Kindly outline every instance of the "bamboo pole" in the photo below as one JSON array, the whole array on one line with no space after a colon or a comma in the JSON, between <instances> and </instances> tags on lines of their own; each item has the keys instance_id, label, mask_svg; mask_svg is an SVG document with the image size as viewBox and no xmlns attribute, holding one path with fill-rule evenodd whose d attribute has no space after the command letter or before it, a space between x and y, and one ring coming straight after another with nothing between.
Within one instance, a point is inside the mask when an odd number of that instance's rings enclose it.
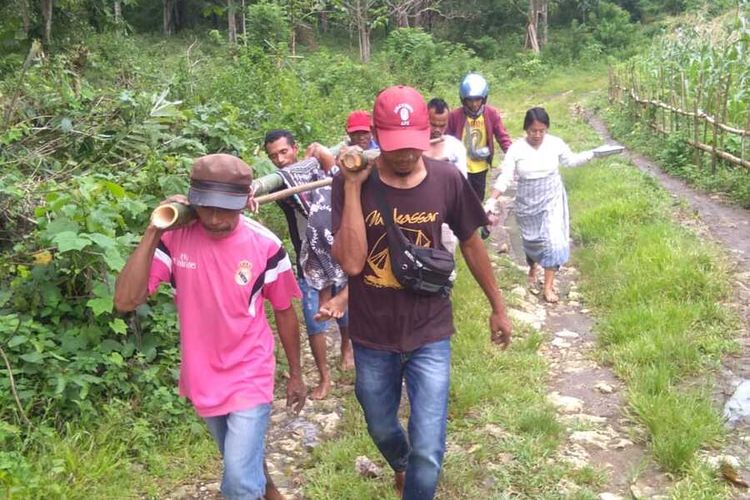
<instances>
[{"instance_id":1,"label":"bamboo pole","mask_svg":"<svg viewBox=\"0 0 750 500\"><path fill-rule=\"evenodd\" d=\"M260 196L254 199L259 204L264 204L280 200L299 193L310 190L330 185L333 181L333 177L307 183L281 190L265 195Z\"/></svg>"},{"instance_id":2,"label":"bamboo pole","mask_svg":"<svg viewBox=\"0 0 750 500\"><path fill-rule=\"evenodd\" d=\"M736 156L724 151L717 150L716 155L731 163L745 168L750 169L750 161L739 158ZM714 153L714 146L706 144L689 139L685 141L691 146L698 150L704 151L710 153ZM669 133L667 131L662 129L657 124L652 124L649 126L656 131L663 134Z\"/></svg>"},{"instance_id":3,"label":"bamboo pole","mask_svg":"<svg viewBox=\"0 0 750 500\"><path fill-rule=\"evenodd\" d=\"M711 176L716 174L718 158L717 151L717 147L719 138L718 119L714 124L713 128L712 139L712 145L711 172ZM716 108L715 109L716 114L718 114L722 106L721 99L722 94L721 89L722 87L720 78L718 89L716 90L715 103Z\"/></svg>"}]
</instances>

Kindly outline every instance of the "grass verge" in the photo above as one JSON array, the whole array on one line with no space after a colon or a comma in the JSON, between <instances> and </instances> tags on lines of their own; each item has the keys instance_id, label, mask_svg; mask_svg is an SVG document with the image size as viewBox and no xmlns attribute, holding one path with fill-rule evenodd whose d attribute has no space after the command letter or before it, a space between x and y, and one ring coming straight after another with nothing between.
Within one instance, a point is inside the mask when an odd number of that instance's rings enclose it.
<instances>
[{"instance_id":1,"label":"grass verge","mask_svg":"<svg viewBox=\"0 0 750 500\"><path fill-rule=\"evenodd\" d=\"M64 498L68 499L101 498L164 498L188 478L193 481L200 477L216 478L220 475L218 453L204 425L194 416L186 415L181 425L173 423L162 429L156 429L148 415L136 416L127 404L120 402L111 402L102 409L102 418L95 422L71 421L58 430L43 424L38 424L28 433L7 424L0 426L0 437L5 437L8 449L21 451L0 451L0 495L4 498Z\"/></svg>"},{"instance_id":2,"label":"grass verge","mask_svg":"<svg viewBox=\"0 0 750 500\"><path fill-rule=\"evenodd\" d=\"M650 446L656 459L667 471L694 475L696 481L706 473L694 463L695 451L719 443L723 433L722 421L711 400L712 370L720 363L721 355L734 349L731 333L736 330L733 316L722 304L728 298L728 276L718 249L672 221L679 209L652 179L619 159L603 164L569 172L565 176L570 196L573 232L581 245L574 258L583 275L582 288L589 304L595 308L600 319L598 330L602 355L627 384L629 407L648 430ZM714 482L700 482L718 487Z\"/></svg>"}]
</instances>

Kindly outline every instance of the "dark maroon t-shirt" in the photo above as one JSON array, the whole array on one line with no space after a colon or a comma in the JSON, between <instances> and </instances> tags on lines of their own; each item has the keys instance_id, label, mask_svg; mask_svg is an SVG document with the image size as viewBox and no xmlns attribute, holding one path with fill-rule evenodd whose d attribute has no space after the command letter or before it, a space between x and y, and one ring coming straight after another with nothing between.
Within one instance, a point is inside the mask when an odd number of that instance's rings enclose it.
<instances>
[{"instance_id":1,"label":"dark maroon t-shirt","mask_svg":"<svg viewBox=\"0 0 750 500\"><path fill-rule=\"evenodd\" d=\"M395 352L410 352L428 343L450 337L454 331L450 298L439 296L421 296L404 289L396 280L391 270L389 251L384 223L373 190L373 182L369 179L363 184L361 197L367 240L367 256L364 269L358 276L349 276L349 329L352 340L366 347ZM441 247L441 223L446 222L461 241L468 239L478 227L489 223L480 202L469 184L452 164L423 157L427 170L426 178L417 186L407 189L394 188L381 183L386 201L393 211L393 218L411 242L426 247ZM333 231L335 236L340 227L344 201L343 177L339 175L334 178L332 194Z\"/></svg>"}]
</instances>

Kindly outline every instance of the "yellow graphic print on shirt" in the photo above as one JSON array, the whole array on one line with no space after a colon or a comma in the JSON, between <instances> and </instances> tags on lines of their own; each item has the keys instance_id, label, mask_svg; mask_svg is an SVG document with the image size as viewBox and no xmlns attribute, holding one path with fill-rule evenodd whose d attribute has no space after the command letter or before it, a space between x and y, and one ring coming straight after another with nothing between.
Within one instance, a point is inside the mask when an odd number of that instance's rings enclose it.
<instances>
[{"instance_id":1,"label":"yellow graphic print on shirt","mask_svg":"<svg viewBox=\"0 0 750 500\"><path fill-rule=\"evenodd\" d=\"M484 159L472 159L471 152L488 146L488 140L484 120L484 115L481 115L475 120L468 117L464 129L464 134L463 141L467 151L467 171L470 173L477 173L488 169L488 162Z\"/></svg>"},{"instance_id":2,"label":"yellow graphic print on shirt","mask_svg":"<svg viewBox=\"0 0 750 500\"><path fill-rule=\"evenodd\" d=\"M364 272L364 283L379 288L388 288L403 289L402 285L396 280L391 267L390 250L386 232L384 233L372 247L367 257ZM400 214L394 207L393 212L393 219L396 224L411 223L435 223L438 219L438 212L418 212L411 214ZM431 246L431 239L420 229L400 228L408 239L418 246L427 247ZM365 219L366 226L371 227L385 224L379 211L372 210Z\"/></svg>"}]
</instances>

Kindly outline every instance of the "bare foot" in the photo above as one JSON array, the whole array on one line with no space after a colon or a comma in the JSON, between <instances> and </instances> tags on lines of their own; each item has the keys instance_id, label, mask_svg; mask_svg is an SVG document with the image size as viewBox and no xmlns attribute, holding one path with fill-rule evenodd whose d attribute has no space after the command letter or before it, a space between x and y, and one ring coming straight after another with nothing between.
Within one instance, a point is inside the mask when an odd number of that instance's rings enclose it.
<instances>
[{"instance_id":1,"label":"bare foot","mask_svg":"<svg viewBox=\"0 0 750 500\"><path fill-rule=\"evenodd\" d=\"M552 304L558 303L559 299L558 295L553 292L555 291L549 291L545 290L543 296L545 301Z\"/></svg>"},{"instance_id":2,"label":"bare foot","mask_svg":"<svg viewBox=\"0 0 750 500\"><path fill-rule=\"evenodd\" d=\"M263 498L266 500L285 500L285 498L280 492L273 484L269 485L267 483L265 494Z\"/></svg>"},{"instance_id":3,"label":"bare foot","mask_svg":"<svg viewBox=\"0 0 750 500\"><path fill-rule=\"evenodd\" d=\"M320 302L323 304L320 308L318 312L313 318L317 321L326 321L331 318L340 319L345 314L348 304L348 293L341 292L334 296L325 302Z\"/></svg>"},{"instance_id":4,"label":"bare foot","mask_svg":"<svg viewBox=\"0 0 750 500\"><path fill-rule=\"evenodd\" d=\"M394 472L394 485L395 489L399 496L399 499L403 497L405 481L405 472Z\"/></svg>"},{"instance_id":5,"label":"bare foot","mask_svg":"<svg viewBox=\"0 0 750 500\"><path fill-rule=\"evenodd\" d=\"M326 378L321 380L319 384L311 393L310 398L314 400L321 400L327 398L330 392L331 388L331 382L330 378Z\"/></svg>"},{"instance_id":6,"label":"bare foot","mask_svg":"<svg viewBox=\"0 0 750 500\"><path fill-rule=\"evenodd\" d=\"M529 287L535 287L537 282L537 265L535 264L531 266L530 265L529 270L527 276L527 282Z\"/></svg>"},{"instance_id":7,"label":"bare foot","mask_svg":"<svg viewBox=\"0 0 750 500\"><path fill-rule=\"evenodd\" d=\"M341 369L344 371L350 371L354 369L354 360L352 348L350 343L342 344L341 353Z\"/></svg>"},{"instance_id":8,"label":"bare foot","mask_svg":"<svg viewBox=\"0 0 750 500\"><path fill-rule=\"evenodd\" d=\"M263 498L266 500L285 500L285 498L276 487L270 474L267 467L267 463L264 459L264 473L266 480L266 485L265 494Z\"/></svg>"}]
</instances>

